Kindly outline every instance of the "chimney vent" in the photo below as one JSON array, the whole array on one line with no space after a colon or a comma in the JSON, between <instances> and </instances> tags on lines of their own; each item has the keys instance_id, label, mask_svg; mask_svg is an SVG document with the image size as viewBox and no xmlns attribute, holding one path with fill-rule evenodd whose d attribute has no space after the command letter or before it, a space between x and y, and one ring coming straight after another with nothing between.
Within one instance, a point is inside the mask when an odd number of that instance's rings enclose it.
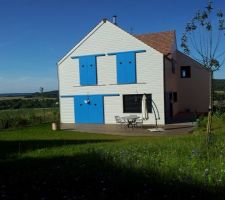
<instances>
[{"instance_id":1,"label":"chimney vent","mask_svg":"<svg viewBox=\"0 0 225 200\"><path fill-rule=\"evenodd\" d=\"M113 24L117 25L117 16L115 14L113 17L113 21L112 19L113 23Z\"/></svg>"}]
</instances>

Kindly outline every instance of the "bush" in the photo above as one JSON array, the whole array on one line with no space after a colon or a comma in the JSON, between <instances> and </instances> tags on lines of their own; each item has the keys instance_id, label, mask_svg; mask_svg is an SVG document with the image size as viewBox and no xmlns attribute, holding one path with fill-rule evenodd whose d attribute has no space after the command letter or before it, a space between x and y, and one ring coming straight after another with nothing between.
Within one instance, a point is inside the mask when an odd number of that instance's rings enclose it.
<instances>
[{"instance_id":1,"label":"bush","mask_svg":"<svg viewBox=\"0 0 225 200\"><path fill-rule=\"evenodd\" d=\"M43 123L53 122L54 121L58 121L57 117L59 116L58 112L59 112L57 108L54 108L50 109L24 109L14 110L0 111L0 129L5 129L12 128L29 126L36 125Z\"/></svg>"},{"instance_id":2,"label":"bush","mask_svg":"<svg viewBox=\"0 0 225 200\"><path fill-rule=\"evenodd\" d=\"M203 116L200 116L198 119L198 127L201 128L205 128L207 124L207 117Z\"/></svg>"}]
</instances>

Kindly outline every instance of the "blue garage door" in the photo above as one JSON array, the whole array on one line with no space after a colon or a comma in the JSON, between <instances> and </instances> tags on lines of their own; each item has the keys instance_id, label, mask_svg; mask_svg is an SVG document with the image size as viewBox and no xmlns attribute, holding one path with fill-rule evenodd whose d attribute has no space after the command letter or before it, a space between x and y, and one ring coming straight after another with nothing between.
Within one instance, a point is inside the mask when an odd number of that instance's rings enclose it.
<instances>
[{"instance_id":1,"label":"blue garage door","mask_svg":"<svg viewBox=\"0 0 225 200\"><path fill-rule=\"evenodd\" d=\"M76 96L74 97L75 113L75 122L78 123L88 123L103 124L104 122L104 109L103 96L101 95L89 95L91 96L84 95L80 96Z\"/></svg>"}]
</instances>

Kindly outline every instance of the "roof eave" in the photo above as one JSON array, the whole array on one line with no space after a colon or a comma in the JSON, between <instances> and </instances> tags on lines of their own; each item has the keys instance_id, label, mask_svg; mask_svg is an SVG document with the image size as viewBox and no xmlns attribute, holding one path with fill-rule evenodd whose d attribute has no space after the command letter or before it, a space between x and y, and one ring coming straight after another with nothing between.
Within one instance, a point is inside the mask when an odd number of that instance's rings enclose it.
<instances>
[{"instance_id":1,"label":"roof eave","mask_svg":"<svg viewBox=\"0 0 225 200\"><path fill-rule=\"evenodd\" d=\"M68 57L82 44L95 32L108 20L104 19L96 26L94 26L96 27L92 29L80 42L76 45L64 56L57 62L57 65L59 65Z\"/></svg>"}]
</instances>

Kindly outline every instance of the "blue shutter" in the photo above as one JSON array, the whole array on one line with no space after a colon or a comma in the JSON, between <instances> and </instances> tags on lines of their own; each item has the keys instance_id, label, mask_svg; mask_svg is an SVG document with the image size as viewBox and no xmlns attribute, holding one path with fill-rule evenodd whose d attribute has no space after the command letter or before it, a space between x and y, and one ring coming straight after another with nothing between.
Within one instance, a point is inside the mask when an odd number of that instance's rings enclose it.
<instances>
[{"instance_id":1,"label":"blue shutter","mask_svg":"<svg viewBox=\"0 0 225 200\"><path fill-rule=\"evenodd\" d=\"M120 84L126 84L137 83L136 66L136 53L140 53L147 52L144 50L137 50L135 51L118 52L112 53L108 53L109 57L111 55L116 55L117 71L117 83Z\"/></svg>"},{"instance_id":2,"label":"blue shutter","mask_svg":"<svg viewBox=\"0 0 225 200\"><path fill-rule=\"evenodd\" d=\"M95 95L90 97L89 112L89 123L101 124L104 123L104 109L103 96L99 95Z\"/></svg>"},{"instance_id":3,"label":"blue shutter","mask_svg":"<svg viewBox=\"0 0 225 200\"><path fill-rule=\"evenodd\" d=\"M79 58L80 77L80 85L96 85L97 83L97 71L96 60L96 56L84 56Z\"/></svg>"},{"instance_id":4,"label":"blue shutter","mask_svg":"<svg viewBox=\"0 0 225 200\"><path fill-rule=\"evenodd\" d=\"M86 95L82 95L80 96L75 96L74 99L74 108L75 118L75 122L79 124L80 123L86 123L103 124L104 122L104 105L103 96L101 95L92 95L88 96ZM90 102L88 103L85 101L89 99Z\"/></svg>"},{"instance_id":5,"label":"blue shutter","mask_svg":"<svg viewBox=\"0 0 225 200\"><path fill-rule=\"evenodd\" d=\"M87 103L86 105L84 101L88 98L85 96L75 96L74 99L74 105L75 121L77 123L86 123L84 122L89 123L86 121L88 121L90 117L89 114L89 107Z\"/></svg>"},{"instance_id":6,"label":"blue shutter","mask_svg":"<svg viewBox=\"0 0 225 200\"><path fill-rule=\"evenodd\" d=\"M80 57L79 59L79 63L80 79L80 85L86 85L88 79L87 68L87 61L86 57Z\"/></svg>"},{"instance_id":7,"label":"blue shutter","mask_svg":"<svg viewBox=\"0 0 225 200\"><path fill-rule=\"evenodd\" d=\"M136 65L135 52L124 52L122 53L118 53L117 56L117 82L118 84L131 83L136 83Z\"/></svg>"},{"instance_id":8,"label":"blue shutter","mask_svg":"<svg viewBox=\"0 0 225 200\"><path fill-rule=\"evenodd\" d=\"M97 54L93 55L91 55L75 56L70 58L75 59L79 59L80 78L80 84L81 86L92 85L97 85L97 64L96 57L99 56L105 56L105 54Z\"/></svg>"}]
</instances>

